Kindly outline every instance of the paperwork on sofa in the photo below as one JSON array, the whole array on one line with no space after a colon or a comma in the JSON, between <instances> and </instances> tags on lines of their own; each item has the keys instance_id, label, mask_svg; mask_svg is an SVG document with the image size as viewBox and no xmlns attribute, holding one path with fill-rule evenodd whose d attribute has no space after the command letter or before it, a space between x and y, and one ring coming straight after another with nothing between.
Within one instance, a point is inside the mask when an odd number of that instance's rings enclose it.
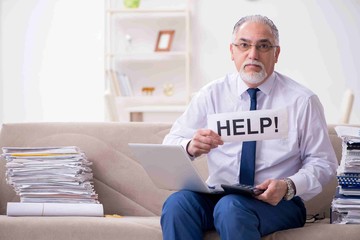
<instances>
[{"instance_id":1,"label":"paperwork on sofa","mask_svg":"<svg viewBox=\"0 0 360 240\"><path fill-rule=\"evenodd\" d=\"M78 147L72 146L64 147L42 147L32 148L4 147L2 156L6 159L6 182L11 185L20 198L20 203L7 203L7 215L12 216L16 216L37 215L42 216L46 215L79 216L103 216L103 206L98 202L98 197L94 190L92 169L90 167L92 164Z\"/></svg>"},{"instance_id":2,"label":"paperwork on sofa","mask_svg":"<svg viewBox=\"0 0 360 240\"><path fill-rule=\"evenodd\" d=\"M129 143L129 146L132 151L135 158L142 166L156 186L162 189L171 190L183 190L183 189L207 193L216 193L223 192L222 188L209 187L201 177L196 168L192 165L191 160L182 146L178 145L147 144L136 143Z\"/></svg>"},{"instance_id":3,"label":"paperwork on sofa","mask_svg":"<svg viewBox=\"0 0 360 240\"><path fill-rule=\"evenodd\" d=\"M337 170L337 177L338 185L336 193L332 203L332 207L331 222L341 224L360 224L360 128L345 126L337 126L335 129L338 135L342 140L342 155L340 165Z\"/></svg>"}]
</instances>

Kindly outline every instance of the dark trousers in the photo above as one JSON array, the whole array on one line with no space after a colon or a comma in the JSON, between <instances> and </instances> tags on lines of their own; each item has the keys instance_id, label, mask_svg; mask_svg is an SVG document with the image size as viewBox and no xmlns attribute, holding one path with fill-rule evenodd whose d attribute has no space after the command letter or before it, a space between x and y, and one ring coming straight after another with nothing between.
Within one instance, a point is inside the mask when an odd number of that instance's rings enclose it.
<instances>
[{"instance_id":1,"label":"dark trousers","mask_svg":"<svg viewBox=\"0 0 360 240\"><path fill-rule=\"evenodd\" d=\"M203 232L207 230L216 229L222 240L234 240L238 239L245 240L255 240L273 232L292 228L301 227L305 224L306 218L306 210L302 201L298 196L289 201L282 200L276 207L256 199L245 196L232 194L228 195L214 194L204 194L183 190L172 194L164 203L161 219L161 225L163 233L163 240L169 240L184 239L189 240L193 239L199 240L203 239Z\"/></svg>"}]
</instances>

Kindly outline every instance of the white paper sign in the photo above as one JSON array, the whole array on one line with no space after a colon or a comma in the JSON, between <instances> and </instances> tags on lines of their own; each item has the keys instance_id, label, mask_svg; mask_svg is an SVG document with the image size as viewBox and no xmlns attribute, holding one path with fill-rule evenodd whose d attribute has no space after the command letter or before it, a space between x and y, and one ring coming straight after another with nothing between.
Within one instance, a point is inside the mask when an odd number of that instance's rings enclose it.
<instances>
[{"instance_id":1,"label":"white paper sign","mask_svg":"<svg viewBox=\"0 0 360 240\"><path fill-rule=\"evenodd\" d=\"M214 114L208 115L208 128L219 134L223 141L250 141L286 138L288 135L288 125L287 108L271 110L261 110Z\"/></svg>"}]
</instances>

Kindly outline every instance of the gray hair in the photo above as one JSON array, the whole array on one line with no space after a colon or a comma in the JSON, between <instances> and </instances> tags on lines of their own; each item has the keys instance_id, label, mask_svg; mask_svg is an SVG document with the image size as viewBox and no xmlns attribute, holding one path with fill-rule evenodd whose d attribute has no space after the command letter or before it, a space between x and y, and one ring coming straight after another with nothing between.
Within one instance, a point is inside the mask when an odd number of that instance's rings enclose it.
<instances>
[{"instance_id":1,"label":"gray hair","mask_svg":"<svg viewBox=\"0 0 360 240\"><path fill-rule=\"evenodd\" d=\"M266 17L267 16L257 15L250 15L242 18L236 23L233 29L233 41L235 37L235 35L240 27L246 22L258 22L263 23L269 26L274 37L276 46L277 45L279 45L279 33L277 28L273 22L273 21Z\"/></svg>"}]
</instances>

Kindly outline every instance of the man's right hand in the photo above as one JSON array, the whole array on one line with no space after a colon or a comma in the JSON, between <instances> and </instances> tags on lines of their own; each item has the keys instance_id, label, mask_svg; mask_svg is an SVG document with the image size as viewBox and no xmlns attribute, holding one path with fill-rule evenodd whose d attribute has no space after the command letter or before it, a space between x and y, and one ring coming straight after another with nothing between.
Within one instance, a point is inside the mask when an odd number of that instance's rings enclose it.
<instances>
[{"instance_id":1,"label":"man's right hand","mask_svg":"<svg viewBox=\"0 0 360 240\"><path fill-rule=\"evenodd\" d=\"M195 157L208 153L211 149L218 147L218 146L223 144L223 142L218 134L209 129L199 129L195 134L190 142L187 147L187 152L191 155Z\"/></svg>"}]
</instances>

